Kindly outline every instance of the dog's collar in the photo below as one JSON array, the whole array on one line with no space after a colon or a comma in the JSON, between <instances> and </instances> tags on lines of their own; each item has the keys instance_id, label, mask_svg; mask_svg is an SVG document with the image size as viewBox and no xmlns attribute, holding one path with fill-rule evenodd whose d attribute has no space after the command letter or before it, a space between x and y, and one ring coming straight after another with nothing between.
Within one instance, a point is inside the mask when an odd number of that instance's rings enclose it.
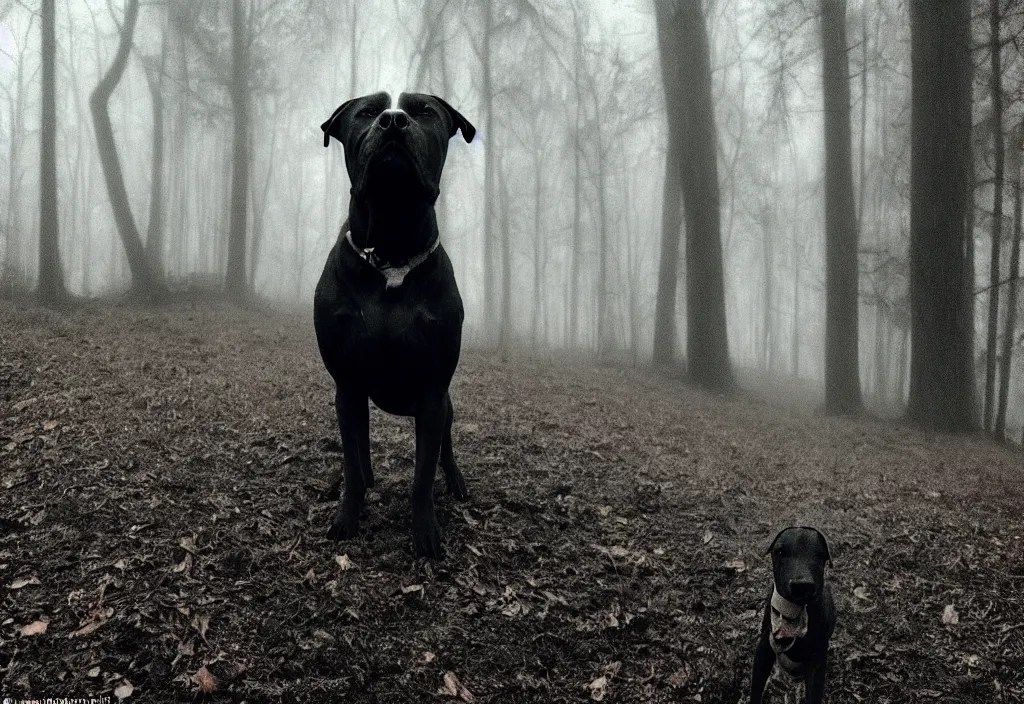
<instances>
[{"instance_id":1,"label":"dog's collar","mask_svg":"<svg viewBox=\"0 0 1024 704\"><path fill-rule=\"evenodd\" d=\"M785 599L773 584L773 591L770 603L771 610L770 619L771 623L770 644L777 656L792 648L796 640L805 636L808 629L808 615L806 606L801 606Z\"/></svg>"},{"instance_id":2,"label":"dog's collar","mask_svg":"<svg viewBox=\"0 0 1024 704\"><path fill-rule=\"evenodd\" d=\"M350 229L345 235L345 239L357 255L382 274L385 278L387 288L397 288L402 284L406 276L415 268L423 263L439 246L439 237L436 237L429 248L409 259L401 265L397 265L384 262L376 255L373 248L361 248L354 243Z\"/></svg>"}]
</instances>

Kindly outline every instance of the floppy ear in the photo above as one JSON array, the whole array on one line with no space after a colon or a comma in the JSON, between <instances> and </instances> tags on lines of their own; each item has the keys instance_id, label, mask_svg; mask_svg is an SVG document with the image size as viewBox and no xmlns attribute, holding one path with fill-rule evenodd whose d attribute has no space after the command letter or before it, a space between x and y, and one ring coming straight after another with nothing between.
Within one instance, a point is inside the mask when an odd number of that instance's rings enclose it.
<instances>
[{"instance_id":1,"label":"floppy ear","mask_svg":"<svg viewBox=\"0 0 1024 704\"><path fill-rule=\"evenodd\" d=\"M770 544L767 547L763 554L765 555L769 555L778 539L783 533L792 526L787 526L779 531L774 537Z\"/></svg>"},{"instance_id":2,"label":"floppy ear","mask_svg":"<svg viewBox=\"0 0 1024 704\"><path fill-rule=\"evenodd\" d=\"M826 563L828 566L832 566L832 561L829 544L827 537L820 529L808 527L816 532L819 536L823 545L825 552L826 559Z\"/></svg>"},{"instance_id":3,"label":"floppy ear","mask_svg":"<svg viewBox=\"0 0 1024 704\"><path fill-rule=\"evenodd\" d=\"M444 100L436 96L432 96L448 113L452 122L452 126L449 137L450 138L455 136L457 130L461 130L464 139L467 143L471 142L475 135L476 129L467 119Z\"/></svg>"},{"instance_id":4,"label":"floppy ear","mask_svg":"<svg viewBox=\"0 0 1024 704\"><path fill-rule=\"evenodd\" d=\"M341 135L338 130L339 125L336 124L343 111L356 101L353 99L343 103L336 109L328 120L321 124L321 128L324 133L324 147L329 147L330 137L333 136L341 142Z\"/></svg>"}]
</instances>

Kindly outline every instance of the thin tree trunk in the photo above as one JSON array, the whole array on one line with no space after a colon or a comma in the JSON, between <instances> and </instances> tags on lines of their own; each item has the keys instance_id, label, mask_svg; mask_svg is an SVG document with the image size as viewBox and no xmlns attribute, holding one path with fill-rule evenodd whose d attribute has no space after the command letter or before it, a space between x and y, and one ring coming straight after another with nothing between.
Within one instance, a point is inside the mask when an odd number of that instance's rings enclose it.
<instances>
[{"instance_id":1,"label":"thin tree trunk","mask_svg":"<svg viewBox=\"0 0 1024 704\"><path fill-rule=\"evenodd\" d=\"M994 159L994 178L990 270L990 279L987 332L985 389L983 422L986 430L992 430L997 362L998 308L999 310L1001 249L1003 214L1003 190L1005 149L1003 127L1000 27L1000 0L990 0L989 14L990 18L990 54L991 66L990 89L992 105L992 120Z\"/></svg>"},{"instance_id":2,"label":"thin tree trunk","mask_svg":"<svg viewBox=\"0 0 1024 704\"><path fill-rule=\"evenodd\" d=\"M249 175L251 160L249 145L250 128L249 71L246 25L242 0L232 0L232 75L230 91L234 118L231 175L230 217L228 233L228 248L225 281L225 289L230 296L240 300L246 293L245 277L246 237L248 209Z\"/></svg>"},{"instance_id":3,"label":"thin tree trunk","mask_svg":"<svg viewBox=\"0 0 1024 704\"><path fill-rule=\"evenodd\" d=\"M535 153L534 176L534 249L533 255L534 262L532 340L532 345L536 350L540 339L541 312L544 265L543 258L543 234L541 230L541 222L543 187L543 152L539 150Z\"/></svg>"},{"instance_id":4,"label":"thin tree trunk","mask_svg":"<svg viewBox=\"0 0 1024 704\"><path fill-rule=\"evenodd\" d=\"M139 7L139 0L129 0L124 19L118 50L110 67L90 96L90 105L101 163L114 218L125 252L131 273L133 288L145 296L152 298L160 298L163 286L162 282L151 269L139 231L132 212L108 108L109 100L122 78L132 45Z\"/></svg>"},{"instance_id":5,"label":"thin tree trunk","mask_svg":"<svg viewBox=\"0 0 1024 704\"><path fill-rule=\"evenodd\" d=\"M501 162L497 161L494 166L496 171L499 205L501 247L502 291L499 346L502 354L502 359L506 359L510 349L513 323L511 302L512 298L512 258L510 237L509 198L505 174Z\"/></svg>"},{"instance_id":6,"label":"thin tree trunk","mask_svg":"<svg viewBox=\"0 0 1024 704\"><path fill-rule=\"evenodd\" d=\"M825 139L826 318L825 363L825 410L829 413L858 413L862 406L858 353L858 237L852 173L849 73L846 38L846 0L822 0L821 13Z\"/></svg>"},{"instance_id":7,"label":"thin tree trunk","mask_svg":"<svg viewBox=\"0 0 1024 704\"><path fill-rule=\"evenodd\" d=\"M482 94L485 126L484 131L486 141L484 183L484 223L482 255L483 259L485 338L493 339L493 324L497 317L496 296L494 237L495 173L496 145L494 132L492 72L491 68L492 12L493 8L489 1L482 3L484 14L484 35L482 39Z\"/></svg>"},{"instance_id":8,"label":"thin tree trunk","mask_svg":"<svg viewBox=\"0 0 1024 704\"><path fill-rule=\"evenodd\" d=\"M910 294L912 342L909 419L918 426L944 431L965 431L974 428L974 382L972 374L972 315L965 283L965 229L970 201L972 66L970 50L970 0L911 0L912 76L912 97Z\"/></svg>"},{"instance_id":9,"label":"thin tree trunk","mask_svg":"<svg viewBox=\"0 0 1024 704\"><path fill-rule=\"evenodd\" d=\"M1011 362L1016 332L1017 297L1020 260L1022 204L1021 162L1022 137L1024 137L1024 122L1020 122L1014 133L1011 141L1009 173L1011 178L1014 201L1013 222L1013 233L1005 315L1002 352L1000 362L998 407L993 434L999 441L1006 441L1006 418L1012 366Z\"/></svg>"},{"instance_id":10,"label":"thin tree trunk","mask_svg":"<svg viewBox=\"0 0 1024 704\"><path fill-rule=\"evenodd\" d=\"M55 24L55 0L42 0L41 15L42 93L40 147L40 180L39 265L38 298L44 304L60 303L67 298L59 249L59 219L55 145L57 124L56 107L55 53L56 49Z\"/></svg>"},{"instance_id":11,"label":"thin tree trunk","mask_svg":"<svg viewBox=\"0 0 1024 704\"><path fill-rule=\"evenodd\" d=\"M657 286L652 361L655 366L669 366L675 362L676 323L676 304L679 264L680 242L682 234L682 195L679 164L679 146L677 140L669 139L663 186L662 231ZM669 82L665 81L667 91Z\"/></svg>"},{"instance_id":12,"label":"thin tree trunk","mask_svg":"<svg viewBox=\"0 0 1024 704\"><path fill-rule=\"evenodd\" d=\"M573 134L572 140L574 165L573 170L573 230L570 275L570 293L568 317L569 337L569 347L574 348L578 345L580 308L580 284L582 264L582 233L581 218L582 196L581 152L582 148L580 137L582 110L581 77L582 49L583 36L579 23L578 10L573 3L574 27L575 31L574 42L574 80L575 100Z\"/></svg>"},{"instance_id":13,"label":"thin tree trunk","mask_svg":"<svg viewBox=\"0 0 1024 704\"><path fill-rule=\"evenodd\" d=\"M167 52L167 28L164 26L162 33L160 63L158 69L147 71L147 81L151 97L153 120L151 181L148 227L147 226L146 252L152 272L163 279L163 234L165 229L164 214L164 114L163 81Z\"/></svg>"}]
</instances>

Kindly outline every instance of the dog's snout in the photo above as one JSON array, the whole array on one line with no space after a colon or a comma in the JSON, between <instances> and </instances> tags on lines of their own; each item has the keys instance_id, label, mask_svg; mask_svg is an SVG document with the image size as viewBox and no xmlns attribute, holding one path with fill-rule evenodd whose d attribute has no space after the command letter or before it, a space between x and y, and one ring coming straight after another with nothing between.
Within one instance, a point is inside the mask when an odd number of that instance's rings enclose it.
<instances>
[{"instance_id":1,"label":"dog's snout","mask_svg":"<svg viewBox=\"0 0 1024 704\"><path fill-rule=\"evenodd\" d=\"M801 579L797 579L789 581L789 593L796 599L808 599L814 595L815 585L813 581Z\"/></svg>"},{"instance_id":2,"label":"dog's snout","mask_svg":"<svg viewBox=\"0 0 1024 704\"><path fill-rule=\"evenodd\" d=\"M381 113L377 119L377 126L384 130L390 130L392 129L401 131L407 128L409 124L409 120L408 116L403 110L397 109L389 109Z\"/></svg>"}]
</instances>

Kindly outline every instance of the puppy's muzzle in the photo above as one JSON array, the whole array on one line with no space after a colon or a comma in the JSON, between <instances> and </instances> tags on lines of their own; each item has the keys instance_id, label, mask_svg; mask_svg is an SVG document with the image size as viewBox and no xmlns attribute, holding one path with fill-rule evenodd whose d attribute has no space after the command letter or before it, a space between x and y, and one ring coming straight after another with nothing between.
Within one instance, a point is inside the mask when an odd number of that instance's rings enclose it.
<instances>
[{"instance_id":1,"label":"puppy's muzzle","mask_svg":"<svg viewBox=\"0 0 1024 704\"><path fill-rule=\"evenodd\" d=\"M407 129L409 125L409 118L406 112L400 109L387 109L378 116L376 122L376 127L388 133L397 134Z\"/></svg>"}]
</instances>

